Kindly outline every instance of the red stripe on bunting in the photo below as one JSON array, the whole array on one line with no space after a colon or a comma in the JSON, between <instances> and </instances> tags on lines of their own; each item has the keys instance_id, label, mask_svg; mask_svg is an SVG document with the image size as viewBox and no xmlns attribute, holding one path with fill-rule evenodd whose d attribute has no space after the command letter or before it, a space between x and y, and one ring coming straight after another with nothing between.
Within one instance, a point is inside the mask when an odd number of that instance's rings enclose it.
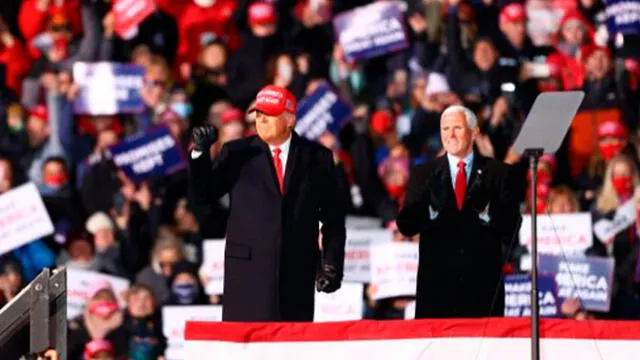
<instances>
[{"instance_id":1,"label":"red stripe on bunting","mask_svg":"<svg viewBox=\"0 0 640 360\"><path fill-rule=\"evenodd\" d=\"M375 321L369 320L341 322L313 323L248 323L226 322L187 322L185 330L185 340L196 340L238 342L286 342L319 341L378 340L427 338L472 337L530 338L530 320L526 318L486 318L484 319L448 319ZM560 319L541 319L541 338L564 338L618 340L640 340L640 321L580 321Z\"/></svg>"}]
</instances>

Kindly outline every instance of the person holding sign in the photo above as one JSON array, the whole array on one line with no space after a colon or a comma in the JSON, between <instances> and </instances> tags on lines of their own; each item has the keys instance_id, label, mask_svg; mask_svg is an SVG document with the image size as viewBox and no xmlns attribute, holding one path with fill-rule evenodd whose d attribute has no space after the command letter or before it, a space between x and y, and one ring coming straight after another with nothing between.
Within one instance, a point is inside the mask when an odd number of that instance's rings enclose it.
<instances>
[{"instance_id":1,"label":"person holding sign","mask_svg":"<svg viewBox=\"0 0 640 360\"><path fill-rule=\"evenodd\" d=\"M196 203L211 204L224 194L229 193L231 206L227 229L225 255L223 321L312 321L314 312L314 280L318 291L330 293L340 288L342 282L346 232L344 206L340 201L336 171L330 150L301 137L293 131L296 120L296 100L289 90L270 84L261 90L249 112L255 113L257 135L225 143L214 162L207 156L211 145L216 141L219 132L212 126L197 127L192 131L193 147L190 158L190 192ZM321 253L318 239L320 222L323 237Z\"/></svg>"},{"instance_id":2,"label":"person holding sign","mask_svg":"<svg viewBox=\"0 0 640 360\"><path fill-rule=\"evenodd\" d=\"M411 174L404 205L397 218L398 229L407 237L420 233L419 264L416 297L416 318L436 318L502 316L504 312L504 293L501 249L502 239L513 236L517 228L519 216L518 205L510 178L508 165L485 157L474 151L473 145L479 131L475 114L463 106L454 105L447 108L442 114L440 123L441 139L447 154L415 167Z\"/></svg>"}]
</instances>

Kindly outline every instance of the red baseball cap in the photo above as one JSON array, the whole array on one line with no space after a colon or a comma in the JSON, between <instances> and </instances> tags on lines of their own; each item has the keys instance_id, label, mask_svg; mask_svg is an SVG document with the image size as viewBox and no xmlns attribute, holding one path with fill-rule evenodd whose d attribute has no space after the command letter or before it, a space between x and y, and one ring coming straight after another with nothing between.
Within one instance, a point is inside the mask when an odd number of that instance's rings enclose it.
<instances>
[{"instance_id":1,"label":"red baseball cap","mask_svg":"<svg viewBox=\"0 0 640 360\"><path fill-rule=\"evenodd\" d=\"M600 124L597 129L597 134L598 138L611 137L622 139L626 139L628 135L627 130L623 125L618 122L614 121L607 121Z\"/></svg>"},{"instance_id":2,"label":"red baseball cap","mask_svg":"<svg viewBox=\"0 0 640 360\"><path fill-rule=\"evenodd\" d=\"M248 12L248 20L250 25L269 25L277 23L277 13L275 8L273 4L264 2L255 2L249 7Z\"/></svg>"},{"instance_id":3,"label":"red baseball cap","mask_svg":"<svg viewBox=\"0 0 640 360\"><path fill-rule=\"evenodd\" d=\"M370 124L372 129L375 133L385 133L390 132L393 128L395 120L393 116L387 111L380 110L373 113L370 120Z\"/></svg>"},{"instance_id":4,"label":"red baseball cap","mask_svg":"<svg viewBox=\"0 0 640 360\"><path fill-rule=\"evenodd\" d=\"M47 107L44 105L39 104L41 105L36 105L32 110L31 108L30 115L32 117L34 117L46 122L48 121L48 114Z\"/></svg>"},{"instance_id":5,"label":"red baseball cap","mask_svg":"<svg viewBox=\"0 0 640 360\"><path fill-rule=\"evenodd\" d=\"M286 89L275 85L268 85L258 92L255 102L252 107L248 110L249 112L258 111L273 116L280 115L286 111L295 114L296 112L296 100L294 95Z\"/></svg>"},{"instance_id":6,"label":"red baseball cap","mask_svg":"<svg viewBox=\"0 0 640 360\"><path fill-rule=\"evenodd\" d=\"M108 341L100 339L96 339L89 342L85 345L85 349L84 354L85 359L91 359L96 355L101 352L108 352L113 353L114 349L111 343Z\"/></svg>"},{"instance_id":7,"label":"red baseball cap","mask_svg":"<svg viewBox=\"0 0 640 360\"><path fill-rule=\"evenodd\" d=\"M243 112L236 108L232 107L231 107L222 112L221 116L220 114L220 119L223 124L226 124L235 121L242 121L244 120L244 116Z\"/></svg>"},{"instance_id":8,"label":"red baseball cap","mask_svg":"<svg viewBox=\"0 0 640 360\"><path fill-rule=\"evenodd\" d=\"M526 11L523 5L518 3L511 3L503 8L500 12L499 17L499 23L503 24L522 21L526 20Z\"/></svg>"}]
</instances>

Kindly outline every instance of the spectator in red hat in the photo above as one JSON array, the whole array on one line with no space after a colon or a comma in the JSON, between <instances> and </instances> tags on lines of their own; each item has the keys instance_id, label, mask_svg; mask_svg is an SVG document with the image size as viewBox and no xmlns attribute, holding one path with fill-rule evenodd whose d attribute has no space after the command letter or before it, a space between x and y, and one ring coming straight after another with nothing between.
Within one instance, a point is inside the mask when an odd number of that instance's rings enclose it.
<instances>
[{"instance_id":1,"label":"spectator in red hat","mask_svg":"<svg viewBox=\"0 0 640 360\"><path fill-rule=\"evenodd\" d=\"M23 36L29 42L37 35L45 31L48 23L55 16L63 16L69 19L70 28L74 34L80 34L82 31L82 22L80 8L80 0L26 0L22 2L19 14L19 25Z\"/></svg>"},{"instance_id":2,"label":"spectator in red hat","mask_svg":"<svg viewBox=\"0 0 640 360\"><path fill-rule=\"evenodd\" d=\"M90 284L87 295L87 302L81 315L68 321L67 352L69 360L82 359L85 353L85 344L98 340L103 344L105 340L112 345L111 352L116 356L122 356L126 354L128 346L128 333L123 325L124 311L119 307L117 298L111 285L107 280L99 279ZM96 346L96 348L104 349L105 348ZM96 341L95 345L100 344Z\"/></svg>"},{"instance_id":3,"label":"spectator in red hat","mask_svg":"<svg viewBox=\"0 0 640 360\"><path fill-rule=\"evenodd\" d=\"M218 144L219 147L222 147L225 143L242 138L244 134L245 130L245 126L244 121L245 114L238 109L233 107L227 109L221 114L221 118L220 137Z\"/></svg>"},{"instance_id":4,"label":"spectator in red hat","mask_svg":"<svg viewBox=\"0 0 640 360\"><path fill-rule=\"evenodd\" d=\"M596 132L598 142L597 144L598 148L590 158L585 169L580 177L581 200L583 207L588 207L595 197L595 192L602 184L606 169L608 165L614 157L622 153L628 155L637 162L637 154L633 147L629 145L629 132L627 128L619 122L611 120L603 122L597 127Z\"/></svg>"},{"instance_id":5,"label":"spectator in red hat","mask_svg":"<svg viewBox=\"0 0 640 360\"><path fill-rule=\"evenodd\" d=\"M178 25L179 41L176 62L181 69L182 80L188 80L187 72L183 70L187 67L196 65L200 53L206 46L215 41L225 44L231 51L237 50L240 45L238 34L233 19L234 12L237 11L237 2L233 0L187 0L183 1L165 0L158 0L157 5L164 11L177 19Z\"/></svg>"},{"instance_id":6,"label":"spectator in red hat","mask_svg":"<svg viewBox=\"0 0 640 360\"><path fill-rule=\"evenodd\" d=\"M506 68L512 68L511 72L519 79L519 83L516 83L516 94L518 102L517 106L522 109L526 113L532 104L539 91L539 86L537 78L542 77L547 74L537 74L530 63L534 62L538 56L548 54L551 49L540 48L535 46L526 32L527 26L527 14L524 5L520 3L512 2L501 9L499 15L499 26L501 33L497 40L496 45L501 56L500 63Z\"/></svg>"},{"instance_id":7,"label":"spectator in red hat","mask_svg":"<svg viewBox=\"0 0 640 360\"><path fill-rule=\"evenodd\" d=\"M561 79L563 90L574 90L582 88L585 74L584 65L580 60L580 50L583 46L593 44L594 31L592 25L576 10L572 10L567 12L561 20L553 40L556 51L548 56L547 62L551 64L551 75Z\"/></svg>"},{"instance_id":8,"label":"spectator in red hat","mask_svg":"<svg viewBox=\"0 0 640 360\"><path fill-rule=\"evenodd\" d=\"M613 301L608 316L613 319L638 317L637 310L640 305L638 298L638 285L635 271L638 259L637 245L639 240L638 231L638 225L640 221L636 221L627 228L616 233L613 237L593 242L593 246L587 251L587 255L611 256L615 259L614 277L613 281L615 285L612 294ZM603 184L599 191L595 202L591 210L593 223L597 223L601 219L613 220L619 207L631 200L635 205L636 210L640 209L640 179L637 164L630 157L620 153L610 161L605 172Z\"/></svg>"},{"instance_id":9,"label":"spectator in red hat","mask_svg":"<svg viewBox=\"0 0 640 360\"><path fill-rule=\"evenodd\" d=\"M89 342L85 345L84 354L84 360L116 360L113 345L109 341L100 339L96 339Z\"/></svg>"},{"instance_id":10,"label":"spectator in red hat","mask_svg":"<svg viewBox=\"0 0 640 360\"><path fill-rule=\"evenodd\" d=\"M283 30L279 24L278 5L271 2L261 1L255 1L246 8L242 7L238 9L238 23L243 46L229 57L229 92L235 104L244 109L248 107L257 92L264 84L264 80L267 76L267 70L265 66L274 56L282 51L284 42ZM241 6L250 2L241 2Z\"/></svg>"}]
</instances>

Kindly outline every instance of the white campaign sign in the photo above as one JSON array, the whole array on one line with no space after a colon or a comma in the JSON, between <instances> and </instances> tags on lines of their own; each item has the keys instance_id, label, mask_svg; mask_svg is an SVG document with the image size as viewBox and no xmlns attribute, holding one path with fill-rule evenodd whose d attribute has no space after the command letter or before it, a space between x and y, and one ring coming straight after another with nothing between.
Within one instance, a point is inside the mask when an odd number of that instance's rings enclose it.
<instances>
[{"instance_id":1,"label":"white campaign sign","mask_svg":"<svg viewBox=\"0 0 640 360\"><path fill-rule=\"evenodd\" d=\"M355 216L347 216L346 219L345 225L347 229L372 229L381 228L381 219L373 217Z\"/></svg>"},{"instance_id":2,"label":"white campaign sign","mask_svg":"<svg viewBox=\"0 0 640 360\"><path fill-rule=\"evenodd\" d=\"M8 252L25 244L51 234L54 232L54 227L40 195L34 183L27 183L0 195L0 254Z\"/></svg>"},{"instance_id":3,"label":"white campaign sign","mask_svg":"<svg viewBox=\"0 0 640 360\"><path fill-rule=\"evenodd\" d=\"M223 294L224 284L224 261L225 241L222 239L216 239L214 240L205 240L203 243L203 263L200 270L206 294L211 295L216 295Z\"/></svg>"},{"instance_id":4,"label":"white campaign sign","mask_svg":"<svg viewBox=\"0 0 640 360\"><path fill-rule=\"evenodd\" d=\"M596 222L593 227L593 231L600 241L607 244L620 232L632 225L636 220L637 216L636 203L636 199L631 199L619 207L616 211L613 220L606 219L602 219Z\"/></svg>"},{"instance_id":5,"label":"white campaign sign","mask_svg":"<svg viewBox=\"0 0 640 360\"><path fill-rule=\"evenodd\" d=\"M187 321L222 321L222 305L193 305L191 306L164 306L162 309L163 333L167 340L167 348L165 354L165 360L184 360L188 359L184 348L185 344L184 335L184 329Z\"/></svg>"},{"instance_id":6,"label":"white campaign sign","mask_svg":"<svg viewBox=\"0 0 640 360\"><path fill-rule=\"evenodd\" d=\"M112 276L96 272L71 268L67 268L67 319L71 319L83 313L85 305L88 300L88 292L94 282L105 280L110 283L121 307L124 307L126 303L125 298L125 292L129 289L130 283L127 279Z\"/></svg>"},{"instance_id":7,"label":"white campaign sign","mask_svg":"<svg viewBox=\"0 0 640 360\"><path fill-rule=\"evenodd\" d=\"M371 274L370 267L370 248L373 244L386 243L392 242L393 233L389 230L383 229L347 229L346 238L344 272L344 281L353 282L369 283Z\"/></svg>"},{"instance_id":8,"label":"white campaign sign","mask_svg":"<svg viewBox=\"0 0 640 360\"><path fill-rule=\"evenodd\" d=\"M400 296L415 296L417 279L417 274L419 254L418 243L404 242L393 242L385 244L376 244L371 247L371 276L372 298L374 300Z\"/></svg>"},{"instance_id":9,"label":"white campaign sign","mask_svg":"<svg viewBox=\"0 0 640 360\"><path fill-rule=\"evenodd\" d=\"M344 282L339 290L329 294L316 292L315 296L314 313L314 322L342 321L355 320L361 320L363 312L363 284L357 283L352 283Z\"/></svg>"},{"instance_id":10,"label":"white campaign sign","mask_svg":"<svg viewBox=\"0 0 640 360\"><path fill-rule=\"evenodd\" d=\"M408 320L415 319L415 312L416 306L416 302L415 300L410 302L406 305L404 312L404 319Z\"/></svg>"},{"instance_id":11,"label":"white campaign sign","mask_svg":"<svg viewBox=\"0 0 640 360\"><path fill-rule=\"evenodd\" d=\"M581 253L593 245L593 237L591 229L592 221L590 213L576 213L574 214L565 214L539 215L537 223L538 249L540 253L557 255L560 254L572 254ZM524 215L519 234L520 240L520 244L527 247L531 252L531 215Z\"/></svg>"}]
</instances>

